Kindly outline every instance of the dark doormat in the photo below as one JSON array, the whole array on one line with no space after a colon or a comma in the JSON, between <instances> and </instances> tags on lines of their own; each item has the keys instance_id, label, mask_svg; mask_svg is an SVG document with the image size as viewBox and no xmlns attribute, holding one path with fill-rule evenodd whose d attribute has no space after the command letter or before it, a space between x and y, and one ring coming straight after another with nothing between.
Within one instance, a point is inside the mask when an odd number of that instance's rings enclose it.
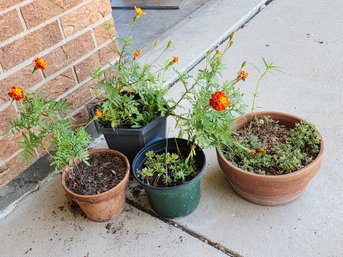
<instances>
[{"instance_id":1,"label":"dark doormat","mask_svg":"<svg viewBox=\"0 0 343 257\"><path fill-rule=\"evenodd\" d=\"M117 9L130 9L135 7L133 6L137 6L143 9L179 9L183 3L184 0L111 0L111 4L112 8Z\"/></svg>"}]
</instances>

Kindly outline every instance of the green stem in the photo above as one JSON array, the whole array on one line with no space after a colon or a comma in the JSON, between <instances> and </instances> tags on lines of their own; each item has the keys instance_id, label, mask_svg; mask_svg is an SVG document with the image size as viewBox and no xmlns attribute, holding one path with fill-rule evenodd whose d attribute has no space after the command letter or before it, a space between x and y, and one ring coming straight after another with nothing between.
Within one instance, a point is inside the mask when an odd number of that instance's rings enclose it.
<instances>
[{"instance_id":1,"label":"green stem","mask_svg":"<svg viewBox=\"0 0 343 257\"><path fill-rule=\"evenodd\" d=\"M246 147L241 145L241 144L234 140L233 142L234 144L242 149L248 151L246 152L251 152L251 149L250 149Z\"/></svg>"},{"instance_id":2,"label":"green stem","mask_svg":"<svg viewBox=\"0 0 343 257\"><path fill-rule=\"evenodd\" d=\"M265 71L260 77L256 85L253 95L253 100L251 108L251 114L253 114L255 107L255 103L257 95L258 89L259 91L259 86L262 79L266 74L267 71Z\"/></svg>"},{"instance_id":3,"label":"green stem","mask_svg":"<svg viewBox=\"0 0 343 257\"><path fill-rule=\"evenodd\" d=\"M197 78L197 79L190 88L189 88L184 92L180 98L180 99L169 109L174 110L178 105L190 91L194 89L197 84L199 80L199 78Z\"/></svg>"}]
</instances>

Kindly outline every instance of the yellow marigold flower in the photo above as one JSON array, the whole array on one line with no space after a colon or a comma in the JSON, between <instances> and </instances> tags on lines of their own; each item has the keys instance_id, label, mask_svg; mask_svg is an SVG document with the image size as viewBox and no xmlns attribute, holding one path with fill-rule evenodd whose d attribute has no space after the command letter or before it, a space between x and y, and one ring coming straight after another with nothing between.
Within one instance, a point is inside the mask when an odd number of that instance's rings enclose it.
<instances>
[{"instance_id":1,"label":"yellow marigold flower","mask_svg":"<svg viewBox=\"0 0 343 257\"><path fill-rule=\"evenodd\" d=\"M10 97L14 100L19 101L23 99L24 97L24 92L22 88L20 87L12 86L9 93L8 92L9 97Z\"/></svg>"},{"instance_id":2,"label":"yellow marigold flower","mask_svg":"<svg viewBox=\"0 0 343 257\"><path fill-rule=\"evenodd\" d=\"M141 55L142 54L142 50L139 48L134 52L133 59L134 60L138 59Z\"/></svg>"},{"instance_id":3,"label":"yellow marigold flower","mask_svg":"<svg viewBox=\"0 0 343 257\"><path fill-rule=\"evenodd\" d=\"M36 57L34 61L33 61L35 65L35 69L37 70L38 69L45 70L45 69L47 66L46 62L43 58L37 57L37 59Z\"/></svg>"},{"instance_id":4,"label":"yellow marigold flower","mask_svg":"<svg viewBox=\"0 0 343 257\"><path fill-rule=\"evenodd\" d=\"M179 63L180 58L177 56L173 56L172 62L175 63Z\"/></svg>"},{"instance_id":5,"label":"yellow marigold flower","mask_svg":"<svg viewBox=\"0 0 343 257\"><path fill-rule=\"evenodd\" d=\"M143 14L145 15L147 13L143 12L143 11L140 7L136 7L135 5L134 9L135 7L136 15L137 19L139 17Z\"/></svg>"},{"instance_id":6,"label":"yellow marigold flower","mask_svg":"<svg viewBox=\"0 0 343 257\"><path fill-rule=\"evenodd\" d=\"M216 48L215 53L217 55L221 54L221 52L218 48L217 50Z\"/></svg>"},{"instance_id":7,"label":"yellow marigold flower","mask_svg":"<svg viewBox=\"0 0 343 257\"><path fill-rule=\"evenodd\" d=\"M248 75L248 73L246 71L242 70L240 70L239 75L241 80L245 81L247 79Z\"/></svg>"},{"instance_id":8,"label":"yellow marigold flower","mask_svg":"<svg viewBox=\"0 0 343 257\"><path fill-rule=\"evenodd\" d=\"M96 109L96 115L100 118L104 118L105 116L101 110L100 109Z\"/></svg>"}]
</instances>

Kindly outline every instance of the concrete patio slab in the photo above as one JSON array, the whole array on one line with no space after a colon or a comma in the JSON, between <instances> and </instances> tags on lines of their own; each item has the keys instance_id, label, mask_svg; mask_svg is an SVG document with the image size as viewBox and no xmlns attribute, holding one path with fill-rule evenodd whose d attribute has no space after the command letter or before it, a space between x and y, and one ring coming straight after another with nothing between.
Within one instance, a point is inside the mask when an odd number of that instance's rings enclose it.
<instances>
[{"instance_id":1,"label":"concrete patio slab","mask_svg":"<svg viewBox=\"0 0 343 257\"><path fill-rule=\"evenodd\" d=\"M263 81L257 103L260 109L288 112L306 119L316 124L325 139L325 157L320 171L299 199L285 206L273 207L266 207L255 205L244 200L235 194L225 179L217 163L214 150L206 150L207 164L206 171L202 181L202 196L199 207L189 216L172 220L181 230L154 217L144 193L136 183L131 183L128 192L128 202L126 210L119 219L108 223L92 223L68 207L57 176L38 191L30 196L15 210L8 216L0 221L0 240L5 247L0 247L0 256L88 256L138 256L223 256L223 252L205 242L213 242L237 253L224 255L251 257L341 257L343 252L343 197L342 193L343 179L341 172L343 149L343 111L342 107L343 91L342 83L343 63L341 56L343 49L343 35L338 24L343 24L343 2L336 0L329 2L322 0L305 1L288 0L276 0L238 32L233 48L225 58L225 63L229 70L223 74L223 79L233 78L243 60L249 61L246 69L249 73L248 80L240 85L248 105L251 101L251 93L259 76L253 65L261 65L261 56L282 68L282 72L269 76ZM199 46L191 40L192 31L201 28L201 24L188 23L191 28L188 40L194 45L195 53L203 53L211 39L204 36ZM180 68L186 67L188 55L193 49L186 48L180 52L174 53L175 49L170 52L179 55L184 62L180 64ZM173 97L180 93L180 85L175 84L168 94ZM212 8L211 17L217 15L222 8ZM176 131L169 129L168 136L176 136ZM203 67L204 63L199 63L192 72ZM169 119L168 127L173 128L173 120ZM106 146L100 140L95 147ZM177 49L182 49L182 45L174 44ZM140 211L131 205L139 207Z\"/></svg>"},{"instance_id":2,"label":"concrete patio slab","mask_svg":"<svg viewBox=\"0 0 343 257\"><path fill-rule=\"evenodd\" d=\"M250 64L245 68L250 74L248 80L240 85L245 95L246 104L251 104L251 95L258 78L258 74L253 65L262 65L261 56L282 68L282 72L269 76L263 81L257 102L259 109L281 111L300 116L316 124L326 141L325 158L319 173L313 180L302 197L286 206L274 207L265 207L252 204L237 196L226 181L217 163L215 152L211 150L206 151L208 164L202 183L202 197L198 209L188 217L176 219L176 222L212 240L222 244L243 256L252 257L296 256L309 257L322 256L339 257L343 252L343 197L341 189L343 184L340 168L342 164L343 146L342 121L343 115L342 102L343 96L342 79L343 63L340 54L343 50L342 36L337 29L329 26L336 23L343 24L343 19L340 12L343 8L343 4L337 1L329 5L323 0L312 1L309 9L309 1L281 0L273 3L238 32L234 46L224 60L229 71L223 74L223 79L233 78L244 59ZM145 195L132 199L149 209ZM182 89L177 83L171 90L170 94L174 97ZM195 71L204 67L202 63L193 70Z\"/></svg>"},{"instance_id":3,"label":"concrete patio slab","mask_svg":"<svg viewBox=\"0 0 343 257\"><path fill-rule=\"evenodd\" d=\"M140 18L132 29L130 34L135 37L134 48L144 48L150 43L160 38L160 36L166 33L181 22L188 17L192 15L192 13L200 8L204 5L210 2L216 0L184 0L183 3L182 8L175 10L146 10L142 7L146 15L140 17ZM115 21L116 26L116 30L119 36L123 37L127 32L130 25L135 14L134 8L131 8L127 10L119 9L112 9L112 14Z\"/></svg>"},{"instance_id":4,"label":"concrete patio slab","mask_svg":"<svg viewBox=\"0 0 343 257\"><path fill-rule=\"evenodd\" d=\"M172 49L164 56L171 59L173 55L179 55L181 58L181 62L177 67L181 70L185 71L190 69L202 59L207 50L212 49L213 45L217 45L224 39L234 30L240 27L252 17L258 13L259 9L263 7L267 0L242 0L238 2L231 0L186 0L182 8L178 10L148 10L146 15L142 16L131 32L137 37L134 47L138 47L143 48L143 55L140 60L144 62L145 58L156 58L160 53L161 49L157 49L153 52L149 51L154 40L159 39L162 45L166 45L169 40L173 40L175 44ZM0 190L0 218L11 212L22 199L33 191L38 190L41 182L51 171L46 157L43 157L31 168ZM116 10L112 12L116 22L116 26L119 36L124 36L134 15L135 10ZM171 72L167 77L169 83L173 83L176 78L175 73ZM98 136L93 126L89 126L89 131L94 137ZM161 58L161 62L165 59Z\"/></svg>"},{"instance_id":5,"label":"concrete patio slab","mask_svg":"<svg viewBox=\"0 0 343 257\"><path fill-rule=\"evenodd\" d=\"M155 256L199 256L218 257L227 255L194 237L143 212L127 204L125 211L118 219L102 223L96 223L87 219L78 208L71 207L66 198L62 189L59 176L56 176L36 193L31 195L24 203L9 216L0 221L0 238L1 244L0 257L43 256L93 257L123 256L138 256L142 257Z\"/></svg>"},{"instance_id":6,"label":"concrete patio slab","mask_svg":"<svg viewBox=\"0 0 343 257\"><path fill-rule=\"evenodd\" d=\"M149 52L138 60L141 62L150 62L158 58L164 50L169 41L173 42L172 46L163 57L158 60L155 64L163 66L166 59L171 58L176 55L181 57L180 62L177 66L178 70L184 72L188 71L202 60L207 51L212 50L228 38L231 33L237 30L264 8L266 3L271 1L263 0L245 0L241 1L227 0L213 0L208 2L182 20L173 26L168 28L167 24L175 18L163 14L163 12L153 13L150 20L143 17L141 21L137 22L134 29L133 34L137 35L151 26L162 29L154 35L159 38L143 36L147 42L159 39L159 45L151 51L153 43L149 44L143 49L143 53ZM177 75L172 71L165 75L168 85L177 80ZM164 33L160 32L166 29Z\"/></svg>"}]
</instances>

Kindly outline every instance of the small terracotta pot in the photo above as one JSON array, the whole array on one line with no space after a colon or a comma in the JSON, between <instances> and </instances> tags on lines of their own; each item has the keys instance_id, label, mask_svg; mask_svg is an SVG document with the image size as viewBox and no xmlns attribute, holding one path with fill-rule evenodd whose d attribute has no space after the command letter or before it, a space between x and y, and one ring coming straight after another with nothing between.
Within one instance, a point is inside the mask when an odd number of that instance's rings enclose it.
<instances>
[{"instance_id":1,"label":"small terracotta pot","mask_svg":"<svg viewBox=\"0 0 343 257\"><path fill-rule=\"evenodd\" d=\"M248 201L261 205L280 205L288 203L299 197L304 191L309 182L316 174L320 167L323 156L324 146L323 138L321 137L320 151L315 160L305 167L297 171L288 174L280 175L261 175L245 171L235 166L225 158L221 151L217 150L217 156L218 162L225 175L235 192ZM269 116L273 119L278 120L280 124L290 127L294 127L294 124L300 122L302 119L292 115L276 112L257 112L253 114L258 117ZM236 119L237 129L244 127L252 120L252 114L248 114Z\"/></svg>"},{"instance_id":2,"label":"small terracotta pot","mask_svg":"<svg viewBox=\"0 0 343 257\"><path fill-rule=\"evenodd\" d=\"M126 156L119 152L111 149L99 149L90 151L89 154L92 155L101 153L112 154L113 156L121 158L124 162L126 168L126 172L125 176L121 182L117 185L111 189L107 191L100 194L94 195L80 195L73 192L66 186L65 179L66 175L73 167L67 167L63 170L61 179L62 181L62 185L66 193L69 198L77 203L89 219L99 222L107 221L116 218L123 210L125 206L125 192L128 182L130 170L130 165L128 160Z\"/></svg>"}]
</instances>

